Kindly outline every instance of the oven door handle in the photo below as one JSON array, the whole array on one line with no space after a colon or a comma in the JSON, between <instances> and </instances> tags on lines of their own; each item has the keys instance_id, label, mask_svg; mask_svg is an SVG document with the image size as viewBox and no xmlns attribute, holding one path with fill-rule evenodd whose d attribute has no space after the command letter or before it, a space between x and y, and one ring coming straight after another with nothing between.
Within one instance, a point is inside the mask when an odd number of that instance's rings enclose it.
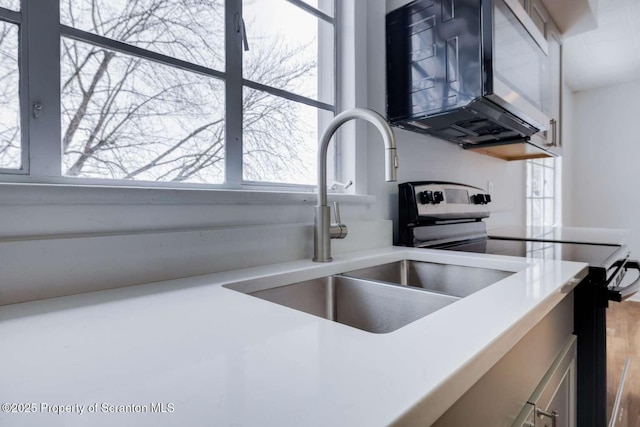
<instances>
[{"instance_id":1,"label":"oven door handle","mask_svg":"<svg viewBox=\"0 0 640 427\"><path fill-rule=\"evenodd\" d=\"M628 261L624 266L625 270L630 269L634 269L639 271L638 277L630 284L626 286L613 288L611 291L619 295L619 299L615 300L621 301L625 300L632 296L637 292L640 291L640 262L633 260L635 261Z\"/></svg>"}]
</instances>

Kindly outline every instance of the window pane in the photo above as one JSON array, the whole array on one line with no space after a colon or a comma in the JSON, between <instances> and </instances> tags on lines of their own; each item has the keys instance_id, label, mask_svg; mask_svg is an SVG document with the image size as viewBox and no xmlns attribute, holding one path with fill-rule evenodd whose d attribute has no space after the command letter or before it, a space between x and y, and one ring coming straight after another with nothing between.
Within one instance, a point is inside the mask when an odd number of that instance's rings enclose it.
<instances>
[{"instance_id":1,"label":"window pane","mask_svg":"<svg viewBox=\"0 0 640 427\"><path fill-rule=\"evenodd\" d=\"M100 178L219 183L224 181L224 83L219 80L72 40L63 39L61 48L62 60L61 84L62 102L63 173L68 176Z\"/></svg>"},{"instance_id":2,"label":"window pane","mask_svg":"<svg viewBox=\"0 0 640 427\"><path fill-rule=\"evenodd\" d=\"M268 182L312 185L316 184L318 132L332 117L332 113L245 87L243 94L244 113L243 118L243 176L246 181L264 181Z\"/></svg>"},{"instance_id":3,"label":"window pane","mask_svg":"<svg viewBox=\"0 0 640 427\"><path fill-rule=\"evenodd\" d=\"M532 208L531 225L538 226L543 225L543 199L532 199Z\"/></svg>"},{"instance_id":4,"label":"window pane","mask_svg":"<svg viewBox=\"0 0 640 427\"><path fill-rule=\"evenodd\" d=\"M549 197L554 198L554 188L555 184L554 179L554 169L546 167L544 169L544 193L545 197Z\"/></svg>"},{"instance_id":5,"label":"window pane","mask_svg":"<svg viewBox=\"0 0 640 427\"><path fill-rule=\"evenodd\" d=\"M554 225L555 219L554 211L555 207L555 204L553 199L544 199L545 203L544 204L544 214L543 225L547 226L551 226Z\"/></svg>"},{"instance_id":6,"label":"window pane","mask_svg":"<svg viewBox=\"0 0 640 427\"><path fill-rule=\"evenodd\" d=\"M0 21L0 168L13 169L19 169L21 165L21 139L19 93L18 39L18 26Z\"/></svg>"},{"instance_id":7,"label":"window pane","mask_svg":"<svg viewBox=\"0 0 640 427\"><path fill-rule=\"evenodd\" d=\"M246 79L332 104L334 97L334 43L333 26L325 21L319 19L298 7L284 0L263 0L255 1L243 0L243 10L250 50L244 53L243 66L243 74Z\"/></svg>"},{"instance_id":8,"label":"window pane","mask_svg":"<svg viewBox=\"0 0 640 427\"><path fill-rule=\"evenodd\" d=\"M16 11L20 11L20 0L0 0L0 7L13 10Z\"/></svg>"},{"instance_id":9,"label":"window pane","mask_svg":"<svg viewBox=\"0 0 640 427\"><path fill-rule=\"evenodd\" d=\"M528 198L532 197L532 171L533 165L531 161L527 161L526 164L526 197Z\"/></svg>"},{"instance_id":10,"label":"window pane","mask_svg":"<svg viewBox=\"0 0 640 427\"><path fill-rule=\"evenodd\" d=\"M61 0L61 22L73 27L173 57L216 69L224 69L224 0L140 0L136 1L118 0Z\"/></svg>"},{"instance_id":11,"label":"window pane","mask_svg":"<svg viewBox=\"0 0 640 427\"><path fill-rule=\"evenodd\" d=\"M532 192L533 197L543 197L543 180L542 167L533 163L532 168L531 182Z\"/></svg>"}]
</instances>

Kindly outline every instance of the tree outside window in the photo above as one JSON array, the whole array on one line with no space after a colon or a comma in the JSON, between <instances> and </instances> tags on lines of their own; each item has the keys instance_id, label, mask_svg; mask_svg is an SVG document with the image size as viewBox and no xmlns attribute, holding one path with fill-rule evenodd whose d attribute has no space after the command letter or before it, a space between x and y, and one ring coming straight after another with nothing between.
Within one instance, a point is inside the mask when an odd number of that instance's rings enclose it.
<instances>
[{"instance_id":1,"label":"tree outside window","mask_svg":"<svg viewBox=\"0 0 640 427\"><path fill-rule=\"evenodd\" d=\"M60 83L62 175L66 177L218 184L225 183L228 144L237 144L226 136L229 114L242 114L242 159L231 167L242 168L243 181L304 184L315 184L315 153L321 120L333 114L335 86L331 78L330 89L320 73L334 74L334 19L321 11L283 0L242 1L244 20L229 13L223 0L60 0L60 20L63 25L60 46L61 79ZM20 123L18 109L17 25L1 22L0 27L0 107L4 113L0 121L0 168L18 168L20 155ZM225 37L225 26L230 20L245 32L249 50L243 52L243 64L228 64L226 60L230 43ZM241 104L237 111L227 111L228 73L243 69ZM295 25L274 25L296 16ZM265 18L265 6L270 14Z\"/></svg>"}]
</instances>

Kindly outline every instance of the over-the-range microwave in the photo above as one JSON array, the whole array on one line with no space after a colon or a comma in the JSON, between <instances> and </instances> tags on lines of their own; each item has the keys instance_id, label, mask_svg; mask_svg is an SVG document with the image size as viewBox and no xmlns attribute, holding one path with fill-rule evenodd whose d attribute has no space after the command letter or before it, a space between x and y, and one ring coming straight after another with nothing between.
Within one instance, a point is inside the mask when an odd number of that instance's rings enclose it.
<instances>
[{"instance_id":1,"label":"over-the-range microwave","mask_svg":"<svg viewBox=\"0 0 640 427\"><path fill-rule=\"evenodd\" d=\"M560 89L551 87L549 45L544 36L517 0L418 0L409 3L387 14L387 114L391 123L402 128L433 135L456 143L466 148L509 159L545 157L558 153L553 148L558 138L557 119L547 114L552 111L550 91Z\"/></svg>"}]
</instances>

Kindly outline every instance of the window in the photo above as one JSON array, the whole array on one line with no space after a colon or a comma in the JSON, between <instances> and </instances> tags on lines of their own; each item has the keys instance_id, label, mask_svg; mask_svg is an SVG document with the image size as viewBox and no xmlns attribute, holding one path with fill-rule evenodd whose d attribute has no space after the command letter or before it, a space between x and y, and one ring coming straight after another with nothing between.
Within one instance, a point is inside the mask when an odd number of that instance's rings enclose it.
<instances>
[{"instance_id":1,"label":"window","mask_svg":"<svg viewBox=\"0 0 640 427\"><path fill-rule=\"evenodd\" d=\"M248 181L260 181L295 182L302 184L316 184L316 153L319 135L319 131L332 116L335 95L334 36L333 19L324 13L310 8L307 3L318 5L331 13L332 1L307 2L274 0L243 0L243 13L247 28L247 41L250 48L243 54L243 75L245 82L242 96L245 112L243 116L243 180ZM269 88L286 91L286 95L280 96Z\"/></svg>"},{"instance_id":2,"label":"window","mask_svg":"<svg viewBox=\"0 0 640 427\"><path fill-rule=\"evenodd\" d=\"M526 205L528 226L552 226L559 224L559 210L558 201L559 199L557 177L559 159L551 158L528 160L526 165L527 175Z\"/></svg>"},{"instance_id":3,"label":"window","mask_svg":"<svg viewBox=\"0 0 640 427\"><path fill-rule=\"evenodd\" d=\"M527 178L526 203L527 226L541 227L558 225L560 221L560 206L559 181L561 162L556 158L533 159L526 162ZM553 242L526 242L527 256L532 258L555 259L557 247Z\"/></svg>"},{"instance_id":4,"label":"window","mask_svg":"<svg viewBox=\"0 0 640 427\"><path fill-rule=\"evenodd\" d=\"M147 182L211 184L229 188L268 183L315 185L315 161L319 132L335 112L335 24L333 0L139 0L24 0L21 13L18 0L0 0L0 172L29 174L32 180L85 183L98 182L120 183L135 180ZM59 37L59 55L36 55L46 50L44 42ZM20 109L20 83L29 78L26 106ZM30 70L19 65L20 54L29 57ZM21 138L21 122L26 125L28 138ZM19 29L22 20L46 25L28 25ZM52 128L45 135L42 131L45 122ZM30 89L36 81L44 90Z\"/></svg>"},{"instance_id":5,"label":"window","mask_svg":"<svg viewBox=\"0 0 640 427\"><path fill-rule=\"evenodd\" d=\"M16 12L19 8L19 1L1 0L0 6L6 9L0 9L0 171L7 170L19 170L23 162L21 142L20 92L19 39L19 26L21 22L20 14Z\"/></svg>"}]
</instances>

